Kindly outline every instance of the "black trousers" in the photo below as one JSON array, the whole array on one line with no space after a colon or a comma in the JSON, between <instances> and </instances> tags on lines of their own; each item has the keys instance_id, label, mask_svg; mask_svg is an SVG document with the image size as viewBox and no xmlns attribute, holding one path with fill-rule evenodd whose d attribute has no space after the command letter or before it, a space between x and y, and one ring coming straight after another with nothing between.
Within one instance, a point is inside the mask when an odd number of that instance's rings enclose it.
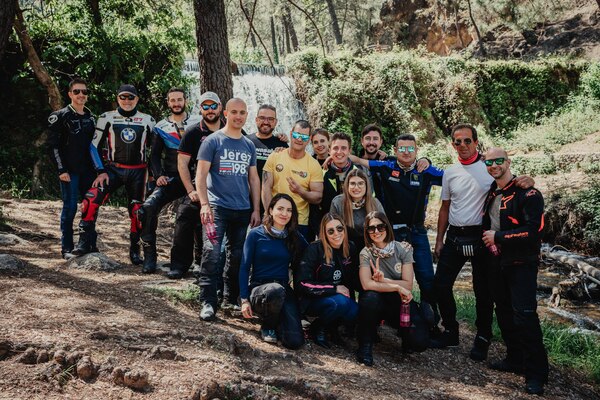
<instances>
[{"instance_id":1,"label":"black trousers","mask_svg":"<svg viewBox=\"0 0 600 400\"><path fill-rule=\"evenodd\" d=\"M158 217L163 207L173 201L186 195L186 191L185 188L178 177L173 177L167 185L163 186L157 186L149 197L147 198L142 207L143 211L141 238L145 243L155 245L156 241L156 233L158 222Z\"/></svg>"},{"instance_id":2,"label":"black trousers","mask_svg":"<svg viewBox=\"0 0 600 400\"><path fill-rule=\"evenodd\" d=\"M202 255L202 229L199 204L192 202L189 196L185 196L179 205L177 210L175 226L171 251L171 270L177 270L187 272L191 266L195 258L196 262L200 262Z\"/></svg>"},{"instance_id":3,"label":"black trousers","mask_svg":"<svg viewBox=\"0 0 600 400\"><path fill-rule=\"evenodd\" d=\"M488 251L481 240L482 234L470 232L469 236L479 239L473 247L473 256L464 256L457 247L465 237L449 229L440 257L434 279L434 291L443 325L446 330L457 332L459 327L456 317L456 304L453 293L453 287L459 273L466 262L470 259L472 266L472 280L476 303L476 320L477 334L489 340L492 336L493 304L491 296L491 283L492 275L486 262Z\"/></svg>"},{"instance_id":4,"label":"black trousers","mask_svg":"<svg viewBox=\"0 0 600 400\"><path fill-rule=\"evenodd\" d=\"M500 266L501 257L489 256L490 261L489 265L493 275L492 293L495 304L496 315L503 339L507 347L507 359L512 365L524 366L526 374L526 379L535 379L547 382L549 369L547 355L543 342L543 337L537 312L537 302L536 298L538 263L532 262L516 265Z\"/></svg>"}]
</instances>

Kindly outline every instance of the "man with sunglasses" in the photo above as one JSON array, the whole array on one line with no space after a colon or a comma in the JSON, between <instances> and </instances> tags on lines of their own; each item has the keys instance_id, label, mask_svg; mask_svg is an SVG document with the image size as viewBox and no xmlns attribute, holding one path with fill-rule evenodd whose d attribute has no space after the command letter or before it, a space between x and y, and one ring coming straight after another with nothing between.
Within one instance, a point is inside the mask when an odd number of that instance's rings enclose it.
<instances>
[{"instance_id":1,"label":"man with sunglasses","mask_svg":"<svg viewBox=\"0 0 600 400\"><path fill-rule=\"evenodd\" d=\"M536 291L542 228L544 224L544 201L541 193L536 188L522 189L515 184L515 178L510 169L510 160L506 152L499 148L491 148L486 152L485 163L488 172L494 180L489 191L484 205L483 230L483 242L488 248L488 266L492 275L492 294L496 307L496 316L507 350L506 359L490 363L490 368L507 372L524 373L526 380L526 391L531 394L543 395L543 387L548 379L548 361L539 320L536 310L537 306Z\"/></svg>"},{"instance_id":2,"label":"man with sunglasses","mask_svg":"<svg viewBox=\"0 0 600 400\"><path fill-rule=\"evenodd\" d=\"M170 270L166 276L171 279L181 279L190 268L194 259L199 265L202 257L202 230L200 218L200 197L195 184L195 179L197 162L196 157L203 141L211 134L225 127L225 121L222 117L222 107L220 98L215 92L207 91L202 94L199 100L202 120L188 127L178 148L177 165L179 176L187 194L177 208L174 232L170 258Z\"/></svg>"},{"instance_id":3,"label":"man with sunglasses","mask_svg":"<svg viewBox=\"0 0 600 400\"><path fill-rule=\"evenodd\" d=\"M369 168L371 172L379 177L381 184L380 200L383 204L388 218L392 226L395 240L400 242L405 241L410 243L413 247L414 271L421 293L421 300L431 305L438 320L433 291L434 274L431 247L428 239L427 230L424 225L429 194L433 185L441 186L444 171L430 164L427 159L417 159L418 150L415 136L410 134L403 134L396 139L395 152L396 157L385 160L367 160L350 157L355 161Z\"/></svg>"},{"instance_id":4,"label":"man with sunglasses","mask_svg":"<svg viewBox=\"0 0 600 400\"><path fill-rule=\"evenodd\" d=\"M142 224L141 238L144 254L143 273L155 273L157 260L156 245L156 232L158 221L158 216L162 208L169 203L186 195L186 191L178 172L177 152L182 138L187 128L198 123L201 119L199 115L189 115L186 110L187 101L184 89L173 87L167 93L167 105L171 113L168 117L158 122L154 128L154 137L152 145L150 161L150 170L156 181L156 188L146 200L140 210L139 216Z\"/></svg>"},{"instance_id":5,"label":"man with sunglasses","mask_svg":"<svg viewBox=\"0 0 600 400\"><path fill-rule=\"evenodd\" d=\"M273 152L268 158L263 169L262 186L261 194L263 207L267 209L273 195L277 193L287 193L293 198L299 213L299 230L309 243L316 233L309 231L309 204L320 204L323 193L323 172L318 162L305 151L310 139L311 126L307 120L297 120L292 129L290 147L286 150L279 152Z\"/></svg>"},{"instance_id":6,"label":"man with sunglasses","mask_svg":"<svg viewBox=\"0 0 600 400\"><path fill-rule=\"evenodd\" d=\"M481 239L483 232L482 224L483 206L488 191L493 179L487 172L482 156L478 152L477 130L470 124L458 124L453 127L451 132L452 144L458 155L458 162L447 168L443 176L441 197L442 203L439 213L435 251L439 259L434 279L434 290L445 332L431 341L431 348L441 348L459 346L459 325L456 319L456 305L453 293L453 286L458 274L466 262L470 260L472 268L473 289L476 301L476 322L477 332L469 358L478 361L486 360L492 332L492 321L493 305L490 292L491 276L486 260L487 252ZM519 184L524 187L533 187L532 179L524 176Z\"/></svg>"},{"instance_id":7,"label":"man with sunglasses","mask_svg":"<svg viewBox=\"0 0 600 400\"><path fill-rule=\"evenodd\" d=\"M128 209L131 222L129 259L135 265L142 264L139 245L141 225L138 219L138 211L143 204L147 171L146 148L156 121L149 115L137 111L138 93L133 85L125 84L120 86L117 92L117 109L103 114L99 117L90 151L94 166L98 175L87 192L82 205L82 218L79 225L80 237L73 254L80 255L91 252L99 206L106 201L110 193L124 185L129 203Z\"/></svg>"},{"instance_id":8,"label":"man with sunglasses","mask_svg":"<svg viewBox=\"0 0 600 400\"><path fill-rule=\"evenodd\" d=\"M64 108L50 114L48 121L48 139L47 143L51 154L51 159L56 167L59 176L63 205L60 221L61 237L61 252L64 259L71 258L74 245L73 238L73 223L77 210L78 195L83 197L95 178L94 167L88 150L94 134L95 120L89 109L85 105L88 99L89 91L86 83L83 79L75 78L69 84L68 96L71 100L70 104ZM96 240L95 236L90 239L90 248L96 248Z\"/></svg>"}]
</instances>

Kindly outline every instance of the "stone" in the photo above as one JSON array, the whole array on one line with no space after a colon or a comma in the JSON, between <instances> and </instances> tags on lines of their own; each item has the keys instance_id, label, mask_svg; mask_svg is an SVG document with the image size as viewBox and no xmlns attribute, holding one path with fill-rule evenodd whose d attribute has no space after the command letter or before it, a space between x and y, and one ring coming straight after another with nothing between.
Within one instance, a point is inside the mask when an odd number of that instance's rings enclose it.
<instances>
[{"instance_id":1,"label":"stone","mask_svg":"<svg viewBox=\"0 0 600 400\"><path fill-rule=\"evenodd\" d=\"M148 386L149 382L148 378L148 374L146 371L138 369L139 370L132 370L125 373L123 379L124 385L133 389L141 390Z\"/></svg>"},{"instance_id":2,"label":"stone","mask_svg":"<svg viewBox=\"0 0 600 400\"><path fill-rule=\"evenodd\" d=\"M15 245L24 244L28 244L30 243L26 240L25 240L14 234L0 233L0 245Z\"/></svg>"},{"instance_id":3,"label":"stone","mask_svg":"<svg viewBox=\"0 0 600 400\"><path fill-rule=\"evenodd\" d=\"M0 254L0 271L17 271L23 269L25 266L25 262L16 257L12 255L6 254Z\"/></svg>"},{"instance_id":4,"label":"stone","mask_svg":"<svg viewBox=\"0 0 600 400\"><path fill-rule=\"evenodd\" d=\"M50 358L48 352L45 350L40 350L37 355L36 363L39 364L48 362Z\"/></svg>"},{"instance_id":5,"label":"stone","mask_svg":"<svg viewBox=\"0 0 600 400\"><path fill-rule=\"evenodd\" d=\"M37 360L37 354L34 348L28 348L27 350L17 357L15 361L19 363L28 364L35 364Z\"/></svg>"},{"instance_id":6,"label":"stone","mask_svg":"<svg viewBox=\"0 0 600 400\"><path fill-rule=\"evenodd\" d=\"M77 376L83 380L89 380L95 377L96 372L96 368L89 356L83 356L77 363L76 370Z\"/></svg>"},{"instance_id":7,"label":"stone","mask_svg":"<svg viewBox=\"0 0 600 400\"><path fill-rule=\"evenodd\" d=\"M101 253L90 253L88 254L70 259L67 264L69 268L82 269L87 270L102 271L111 272L125 268L121 264L117 262L105 255Z\"/></svg>"}]
</instances>

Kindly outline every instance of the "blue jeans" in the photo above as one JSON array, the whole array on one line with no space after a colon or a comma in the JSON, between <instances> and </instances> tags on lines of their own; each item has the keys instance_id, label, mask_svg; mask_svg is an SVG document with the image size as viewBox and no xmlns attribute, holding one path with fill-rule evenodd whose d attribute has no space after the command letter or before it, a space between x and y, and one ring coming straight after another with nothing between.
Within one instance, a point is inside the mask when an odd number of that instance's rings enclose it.
<instances>
[{"instance_id":1,"label":"blue jeans","mask_svg":"<svg viewBox=\"0 0 600 400\"><path fill-rule=\"evenodd\" d=\"M226 233L228 239L226 247L226 261L224 269L224 283L227 300L237 305L239 293L239 268L243 251L243 247L252 211L248 210L234 210L212 205L213 216L216 233L216 243L214 244L208 239L206 227L202 228L203 244L203 252L198 281L201 291L199 297L200 303L208 303L216 309L217 305L217 287L219 271L219 259L223 240Z\"/></svg>"},{"instance_id":2,"label":"blue jeans","mask_svg":"<svg viewBox=\"0 0 600 400\"><path fill-rule=\"evenodd\" d=\"M358 314L358 305L354 300L338 293L330 296L315 298L306 298L302 300L305 305L305 310L307 315L318 317L325 326L335 326L337 325L351 323L355 321Z\"/></svg>"},{"instance_id":3,"label":"blue jeans","mask_svg":"<svg viewBox=\"0 0 600 400\"><path fill-rule=\"evenodd\" d=\"M413 246L414 269L414 273L421 292L421 301L425 301L431 305L436 315L436 321L438 318L437 308L434 303L434 294L433 290L434 276L433 263L431 249L427 234L427 229L422 226L415 226L410 229L410 234L406 236L406 228L395 229L394 234L395 240L399 241L406 240Z\"/></svg>"},{"instance_id":4,"label":"blue jeans","mask_svg":"<svg viewBox=\"0 0 600 400\"><path fill-rule=\"evenodd\" d=\"M81 174L69 173L71 181L67 182L60 181L61 196L63 203L60 220L61 238L61 242L62 252L68 252L72 251L74 247L73 238L73 222L77 212L77 208L79 197L83 197L91 185L94 179L94 172L90 172ZM95 239L92 247L96 246Z\"/></svg>"}]
</instances>

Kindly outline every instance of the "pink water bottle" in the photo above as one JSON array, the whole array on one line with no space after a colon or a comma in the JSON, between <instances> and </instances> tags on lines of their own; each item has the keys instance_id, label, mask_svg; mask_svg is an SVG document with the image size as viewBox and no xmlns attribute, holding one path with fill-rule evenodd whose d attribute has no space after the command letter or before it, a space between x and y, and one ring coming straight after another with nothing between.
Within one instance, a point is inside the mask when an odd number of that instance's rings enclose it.
<instances>
[{"instance_id":1,"label":"pink water bottle","mask_svg":"<svg viewBox=\"0 0 600 400\"><path fill-rule=\"evenodd\" d=\"M217 236L216 227L213 221L205 225L207 236L210 242L214 245L217 243Z\"/></svg>"},{"instance_id":2,"label":"pink water bottle","mask_svg":"<svg viewBox=\"0 0 600 400\"><path fill-rule=\"evenodd\" d=\"M409 327L411 326L410 319L410 303L404 303L404 301L401 305L400 312L400 327Z\"/></svg>"},{"instance_id":3,"label":"pink water bottle","mask_svg":"<svg viewBox=\"0 0 600 400\"><path fill-rule=\"evenodd\" d=\"M488 246L488 249L493 256L497 256L501 253L500 252L498 248L495 244L491 244L493 245Z\"/></svg>"}]
</instances>

